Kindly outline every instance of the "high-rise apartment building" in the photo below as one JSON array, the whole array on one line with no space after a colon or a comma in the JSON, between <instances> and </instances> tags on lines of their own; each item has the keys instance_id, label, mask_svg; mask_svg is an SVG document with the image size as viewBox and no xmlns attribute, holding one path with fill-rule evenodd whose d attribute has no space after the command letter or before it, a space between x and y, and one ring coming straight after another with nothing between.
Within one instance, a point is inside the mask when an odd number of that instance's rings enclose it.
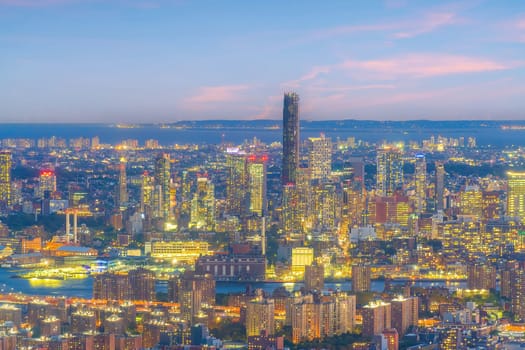
<instances>
[{"instance_id":1,"label":"high-rise apartment building","mask_svg":"<svg viewBox=\"0 0 525 350\"><path fill-rule=\"evenodd\" d=\"M386 329L391 327L391 304L379 301L368 303L368 305L363 306L362 313L363 325L362 332L363 336L371 337L377 334L381 333Z\"/></svg>"},{"instance_id":2,"label":"high-rise apartment building","mask_svg":"<svg viewBox=\"0 0 525 350\"><path fill-rule=\"evenodd\" d=\"M116 207L119 208L124 208L127 202L128 202L127 183L126 165L127 161L123 156L120 160L119 169L119 178L117 196L117 200Z\"/></svg>"},{"instance_id":3,"label":"high-rise apartment building","mask_svg":"<svg viewBox=\"0 0 525 350\"><path fill-rule=\"evenodd\" d=\"M153 202L154 216L162 218L167 221L171 217L170 208L170 182L171 178L170 163L170 156L166 152L158 155L155 161L155 171L154 182L155 186L154 191Z\"/></svg>"},{"instance_id":4,"label":"high-rise apartment building","mask_svg":"<svg viewBox=\"0 0 525 350\"><path fill-rule=\"evenodd\" d=\"M522 262L514 261L507 262L501 273L501 295L511 299L511 310L515 319L522 322L525 321L525 269Z\"/></svg>"},{"instance_id":5,"label":"high-rise apartment building","mask_svg":"<svg viewBox=\"0 0 525 350\"><path fill-rule=\"evenodd\" d=\"M150 270L142 268L138 268L128 272L129 285L132 289L131 298L133 300L150 301L154 301L156 297L155 286L156 277L154 272Z\"/></svg>"},{"instance_id":6,"label":"high-rise apartment building","mask_svg":"<svg viewBox=\"0 0 525 350\"><path fill-rule=\"evenodd\" d=\"M252 155L248 157L248 180L249 202L249 210L251 214L258 216L263 216L267 209L267 198L266 191L267 173L266 168L267 156L258 156Z\"/></svg>"},{"instance_id":7,"label":"high-rise apartment building","mask_svg":"<svg viewBox=\"0 0 525 350\"><path fill-rule=\"evenodd\" d=\"M335 292L327 295L311 294L290 298L287 305L287 318L291 324L292 328L292 342L297 343L301 341L310 341L316 339L338 335L352 331L354 326L356 299L355 295L349 295L343 292Z\"/></svg>"},{"instance_id":8,"label":"high-rise apartment building","mask_svg":"<svg viewBox=\"0 0 525 350\"><path fill-rule=\"evenodd\" d=\"M299 95L293 92L284 93L283 120L283 149L282 172L282 181L283 185L290 183L295 183L296 179L296 172L299 165L300 148L299 121Z\"/></svg>"},{"instance_id":9,"label":"high-rise apartment building","mask_svg":"<svg viewBox=\"0 0 525 350\"><path fill-rule=\"evenodd\" d=\"M39 174L39 180L37 192L36 194L37 198L43 199L46 193L52 193L56 191L56 175L54 169L42 169Z\"/></svg>"},{"instance_id":10,"label":"high-rise apartment building","mask_svg":"<svg viewBox=\"0 0 525 350\"><path fill-rule=\"evenodd\" d=\"M419 311L418 304L418 297L410 297L406 298L401 296L396 298L391 301L391 326L396 329L400 337L403 337L409 327L418 325L418 315Z\"/></svg>"},{"instance_id":11,"label":"high-rise apartment building","mask_svg":"<svg viewBox=\"0 0 525 350\"><path fill-rule=\"evenodd\" d=\"M321 291L324 289L324 266L319 264L313 263L315 264L305 266L305 287L306 291L314 291L312 290Z\"/></svg>"},{"instance_id":12,"label":"high-rise apartment building","mask_svg":"<svg viewBox=\"0 0 525 350\"><path fill-rule=\"evenodd\" d=\"M215 203L214 184L206 177L202 176L197 178L197 189L191 202L191 211L189 227L193 229L212 231L215 226Z\"/></svg>"},{"instance_id":13,"label":"high-rise apartment building","mask_svg":"<svg viewBox=\"0 0 525 350\"><path fill-rule=\"evenodd\" d=\"M352 292L359 292L370 291L371 285L371 270L369 265L352 265Z\"/></svg>"},{"instance_id":14,"label":"high-rise apartment building","mask_svg":"<svg viewBox=\"0 0 525 350\"><path fill-rule=\"evenodd\" d=\"M226 210L227 214L239 217L242 217L247 211L248 189L248 175L247 158L246 153L236 148L231 148L227 150L226 157L227 174L226 201Z\"/></svg>"},{"instance_id":15,"label":"high-rise apartment building","mask_svg":"<svg viewBox=\"0 0 525 350\"><path fill-rule=\"evenodd\" d=\"M525 223L525 172L508 171L507 176L508 181L507 204L507 216L508 216L518 222Z\"/></svg>"},{"instance_id":16,"label":"high-rise apartment building","mask_svg":"<svg viewBox=\"0 0 525 350\"><path fill-rule=\"evenodd\" d=\"M177 300L180 304L181 318L193 325L194 321L203 308L210 307L215 304L215 281L212 275L208 274L198 274L192 271L187 271L181 275L177 285L177 291L173 294L177 294Z\"/></svg>"},{"instance_id":17,"label":"high-rise apartment building","mask_svg":"<svg viewBox=\"0 0 525 350\"><path fill-rule=\"evenodd\" d=\"M4 205L9 206L11 205L11 177L12 157L11 152L7 151L0 151L0 202L3 202Z\"/></svg>"},{"instance_id":18,"label":"high-rise apartment building","mask_svg":"<svg viewBox=\"0 0 525 350\"><path fill-rule=\"evenodd\" d=\"M96 329L96 316L94 311L88 310L79 310L71 314L71 333L75 334L79 334L87 332L91 332Z\"/></svg>"},{"instance_id":19,"label":"high-rise apartment building","mask_svg":"<svg viewBox=\"0 0 525 350\"><path fill-rule=\"evenodd\" d=\"M267 335L273 335L275 332L275 317L274 312L275 308L273 299L265 298L261 293L247 303L246 316L246 336L254 336L259 335L261 331L265 331Z\"/></svg>"},{"instance_id":20,"label":"high-rise apartment building","mask_svg":"<svg viewBox=\"0 0 525 350\"><path fill-rule=\"evenodd\" d=\"M460 192L460 214L472 217L474 221L478 221L482 218L483 212L483 207L482 192L478 185L467 185L464 190Z\"/></svg>"},{"instance_id":21,"label":"high-rise apartment building","mask_svg":"<svg viewBox=\"0 0 525 350\"><path fill-rule=\"evenodd\" d=\"M420 214L425 211L426 203L426 159L425 155L421 154L417 154L415 157L415 210L416 214Z\"/></svg>"},{"instance_id":22,"label":"high-rise apartment building","mask_svg":"<svg viewBox=\"0 0 525 350\"><path fill-rule=\"evenodd\" d=\"M486 263L470 263L467 267L467 288L472 289L484 289L489 290L491 289L496 290L496 268Z\"/></svg>"},{"instance_id":23,"label":"high-rise apartment building","mask_svg":"<svg viewBox=\"0 0 525 350\"><path fill-rule=\"evenodd\" d=\"M441 162L436 162L435 165L435 178L436 182L435 187L436 187L435 194L436 210L441 211L444 209L444 189L445 171L444 164Z\"/></svg>"},{"instance_id":24,"label":"high-rise apartment building","mask_svg":"<svg viewBox=\"0 0 525 350\"><path fill-rule=\"evenodd\" d=\"M148 212L151 208L152 203L153 199L154 183L154 178L149 175L148 171L146 171L142 174L141 181L140 206L141 212L144 213Z\"/></svg>"},{"instance_id":25,"label":"high-rise apartment building","mask_svg":"<svg viewBox=\"0 0 525 350\"><path fill-rule=\"evenodd\" d=\"M331 138L326 138L324 134L319 137L313 138L308 138L307 142L308 154L308 166L310 169L310 180L326 181L330 175L332 164L332 143Z\"/></svg>"},{"instance_id":26,"label":"high-rise apartment building","mask_svg":"<svg viewBox=\"0 0 525 350\"><path fill-rule=\"evenodd\" d=\"M401 149L391 146L384 146L377 150L377 176L376 180L377 186L377 194L380 196L392 196L396 190L401 189L403 185L403 162Z\"/></svg>"}]
</instances>

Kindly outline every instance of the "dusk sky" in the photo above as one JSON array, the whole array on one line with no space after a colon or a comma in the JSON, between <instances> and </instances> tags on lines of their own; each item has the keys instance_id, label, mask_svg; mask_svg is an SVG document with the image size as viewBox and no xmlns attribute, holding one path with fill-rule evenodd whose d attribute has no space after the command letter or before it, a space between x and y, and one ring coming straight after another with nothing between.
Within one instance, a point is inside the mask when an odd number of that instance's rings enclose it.
<instances>
[{"instance_id":1,"label":"dusk sky","mask_svg":"<svg viewBox=\"0 0 525 350\"><path fill-rule=\"evenodd\" d=\"M368 1L279 1L103 0L0 0L0 122L162 122L199 119L282 119L282 100L284 91L296 91L301 97L301 119L356 119L404 120L409 119L525 119L525 0L420 1L400 0Z\"/></svg>"}]
</instances>

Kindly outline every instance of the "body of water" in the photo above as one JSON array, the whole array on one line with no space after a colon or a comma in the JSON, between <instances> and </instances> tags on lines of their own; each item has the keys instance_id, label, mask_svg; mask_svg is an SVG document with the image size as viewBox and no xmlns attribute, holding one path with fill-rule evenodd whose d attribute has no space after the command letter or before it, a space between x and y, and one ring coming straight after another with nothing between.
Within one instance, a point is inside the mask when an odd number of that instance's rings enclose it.
<instances>
[{"instance_id":1,"label":"body of water","mask_svg":"<svg viewBox=\"0 0 525 350\"><path fill-rule=\"evenodd\" d=\"M89 299L92 298L93 278L62 280L28 279L16 278L11 277L27 271L25 270L10 268L0 268L0 293L20 293L30 295L46 295L55 296L78 297ZM276 288L283 287L289 291L298 290L305 285L301 283L247 282L217 282L216 288L216 292L224 294L245 292L248 288L253 289L261 289L270 294ZM466 282L453 283L418 281L413 284L420 287L444 286L453 290L466 287ZM345 281L343 282L333 282L325 283L325 289L330 290L334 290L351 291L351 281ZM373 291L380 292L384 290L384 281L372 281L371 287ZM162 292L167 292L167 284L160 281L157 285L157 291ZM404 285L406 282L393 282L394 285Z\"/></svg>"},{"instance_id":2,"label":"body of water","mask_svg":"<svg viewBox=\"0 0 525 350\"><path fill-rule=\"evenodd\" d=\"M238 144L256 137L264 142L269 143L282 140L282 131L278 129L224 127L226 128L188 128L184 129L170 128L163 128L152 125L146 125L136 128L118 128L112 125L88 124L0 124L0 139L9 138L27 138L35 140L54 136L67 139L82 137L90 138L98 136L101 143L115 144L126 139L137 139L142 146L147 139L156 139L163 145L167 146L177 144L219 144L224 141ZM353 128L340 128L334 127L333 123L327 123L324 129L322 125L318 125L314 128L302 128L300 134L302 139L318 136L322 132L334 140L338 138L344 140L350 137L360 140L375 143L383 141L393 142L398 141L421 141L432 136L440 136L456 138L464 137L466 142L468 137L476 137L478 145L483 146L493 145L498 147L524 145L525 130L502 130L499 126L481 127L475 124L458 122L456 127L447 126L442 128L428 126L404 128L404 123L394 127L382 128L377 125L365 125Z\"/></svg>"}]
</instances>

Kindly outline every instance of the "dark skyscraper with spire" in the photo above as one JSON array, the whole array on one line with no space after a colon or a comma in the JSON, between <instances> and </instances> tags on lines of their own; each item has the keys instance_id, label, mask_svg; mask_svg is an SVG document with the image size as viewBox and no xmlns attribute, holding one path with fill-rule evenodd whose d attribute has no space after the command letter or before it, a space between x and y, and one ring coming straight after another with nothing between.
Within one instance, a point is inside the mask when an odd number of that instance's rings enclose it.
<instances>
[{"instance_id":1,"label":"dark skyscraper with spire","mask_svg":"<svg viewBox=\"0 0 525 350\"><path fill-rule=\"evenodd\" d=\"M283 184L291 183L295 184L296 180L296 174L299 162L299 144L300 140L299 133L299 95L293 92L288 92L284 94L283 121L283 151L282 174L282 178Z\"/></svg>"}]
</instances>

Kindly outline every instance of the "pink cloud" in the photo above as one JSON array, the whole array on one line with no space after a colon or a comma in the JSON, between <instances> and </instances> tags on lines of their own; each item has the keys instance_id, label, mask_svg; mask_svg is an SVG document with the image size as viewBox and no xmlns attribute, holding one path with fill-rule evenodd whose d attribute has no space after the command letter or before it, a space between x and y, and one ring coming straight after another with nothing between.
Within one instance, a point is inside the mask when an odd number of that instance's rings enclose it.
<instances>
[{"instance_id":1,"label":"pink cloud","mask_svg":"<svg viewBox=\"0 0 525 350\"><path fill-rule=\"evenodd\" d=\"M284 88L297 88L301 86L305 82L316 79L322 74L328 74L333 70L334 66L325 65L327 66L316 66L312 67L309 71L297 79L283 83L282 86Z\"/></svg>"},{"instance_id":2,"label":"pink cloud","mask_svg":"<svg viewBox=\"0 0 525 350\"><path fill-rule=\"evenodd\" d=\"M513 68L513 66L488 59L473 57L455 55L439 54L413 54L393 58L363 61L351 60L343 62L339 67L350 72L364 73L375 75L381 79L390 79L398 77L413 78L424 78L445 75L485 72L503 70Z\"/></svg>"},{"instance_id":3,"label":"pink cloud","mask_svg":"<svg viewBox=\"0 0 525 350\"><path fill-rule=\"evenodd\" d=\"M512 42L525 43L525 16L522 15L521 17L514 18L510 20L500 22L497 26L497 28L499 31L499 40L507 42Z\"/></svg>"},{"instance_id":4,"label":"pink cloud","mask_svg":"<svg viewBox=\"0 0 525 350\"><path fill-rule=\"evenodd\" d=\"M387 36L396 39L404 39L411 38L434 31L446 26L462 23L464 20L460 19L454 11L432 11L423 14L417 18L413 18L399 21L395 21L388 23L383 23L364 25L355 25L341 26L318 30L310 34L310 39L323 39L337 36L353 34L363 32L386 32Z\"/></svg>"},{"instance_id":5,"label":"pink cloud","mask_svg":"<svg viewBox=\"0 0 525 350\"><path fill-rule=\"evenodd\" d=\"M273 95L268 97L265 104L262 108L259 113L250 117L250 119L278 119L282 112L282 105L283 95Z\"/></svg>"},{"instance_id":6,"label":"pink cloud","mask_svg":"<svg viewBox=\"0 0 525 350\"><path fill-rule=\"evenodd\" d=\"M360 85L338 86L313 86L308 88L312 90L319 92L339 92L354 91L364 90L387 89L393 89L397 87L392 84L369 84L367 85Z\"/></svg>"},{"instance_id":7,"label":"pink cloud","mask_svg":"<svg viewBox=\"0 0 525 350\"><path fill-rule=\"evenodd\" d=\"M405 23L406 27L401 29L397 32L393 34L394 38L401 39L412 38L418 36L422 34L428 33L440 28L448 25L452 25L458 23L458 20L456 14L451 12L444 12L440 13L429 13L424 16L419 20L409 23L410 22Z\"/></svg>"},{"instance_id":8,"label":"pink cloud","mask_svg":"<svg viewBox=\"0 0 525 350\"><path fill-rule=\"evenodd\" d=\"M215 103L219 103L235 101L239 98L239 93L246 90L250 87L246 85L225 85L221 86L213 86L201 87L197 95L192 96L187 99L186 102L192 104Z\"/></svg>"}]
</instances>

